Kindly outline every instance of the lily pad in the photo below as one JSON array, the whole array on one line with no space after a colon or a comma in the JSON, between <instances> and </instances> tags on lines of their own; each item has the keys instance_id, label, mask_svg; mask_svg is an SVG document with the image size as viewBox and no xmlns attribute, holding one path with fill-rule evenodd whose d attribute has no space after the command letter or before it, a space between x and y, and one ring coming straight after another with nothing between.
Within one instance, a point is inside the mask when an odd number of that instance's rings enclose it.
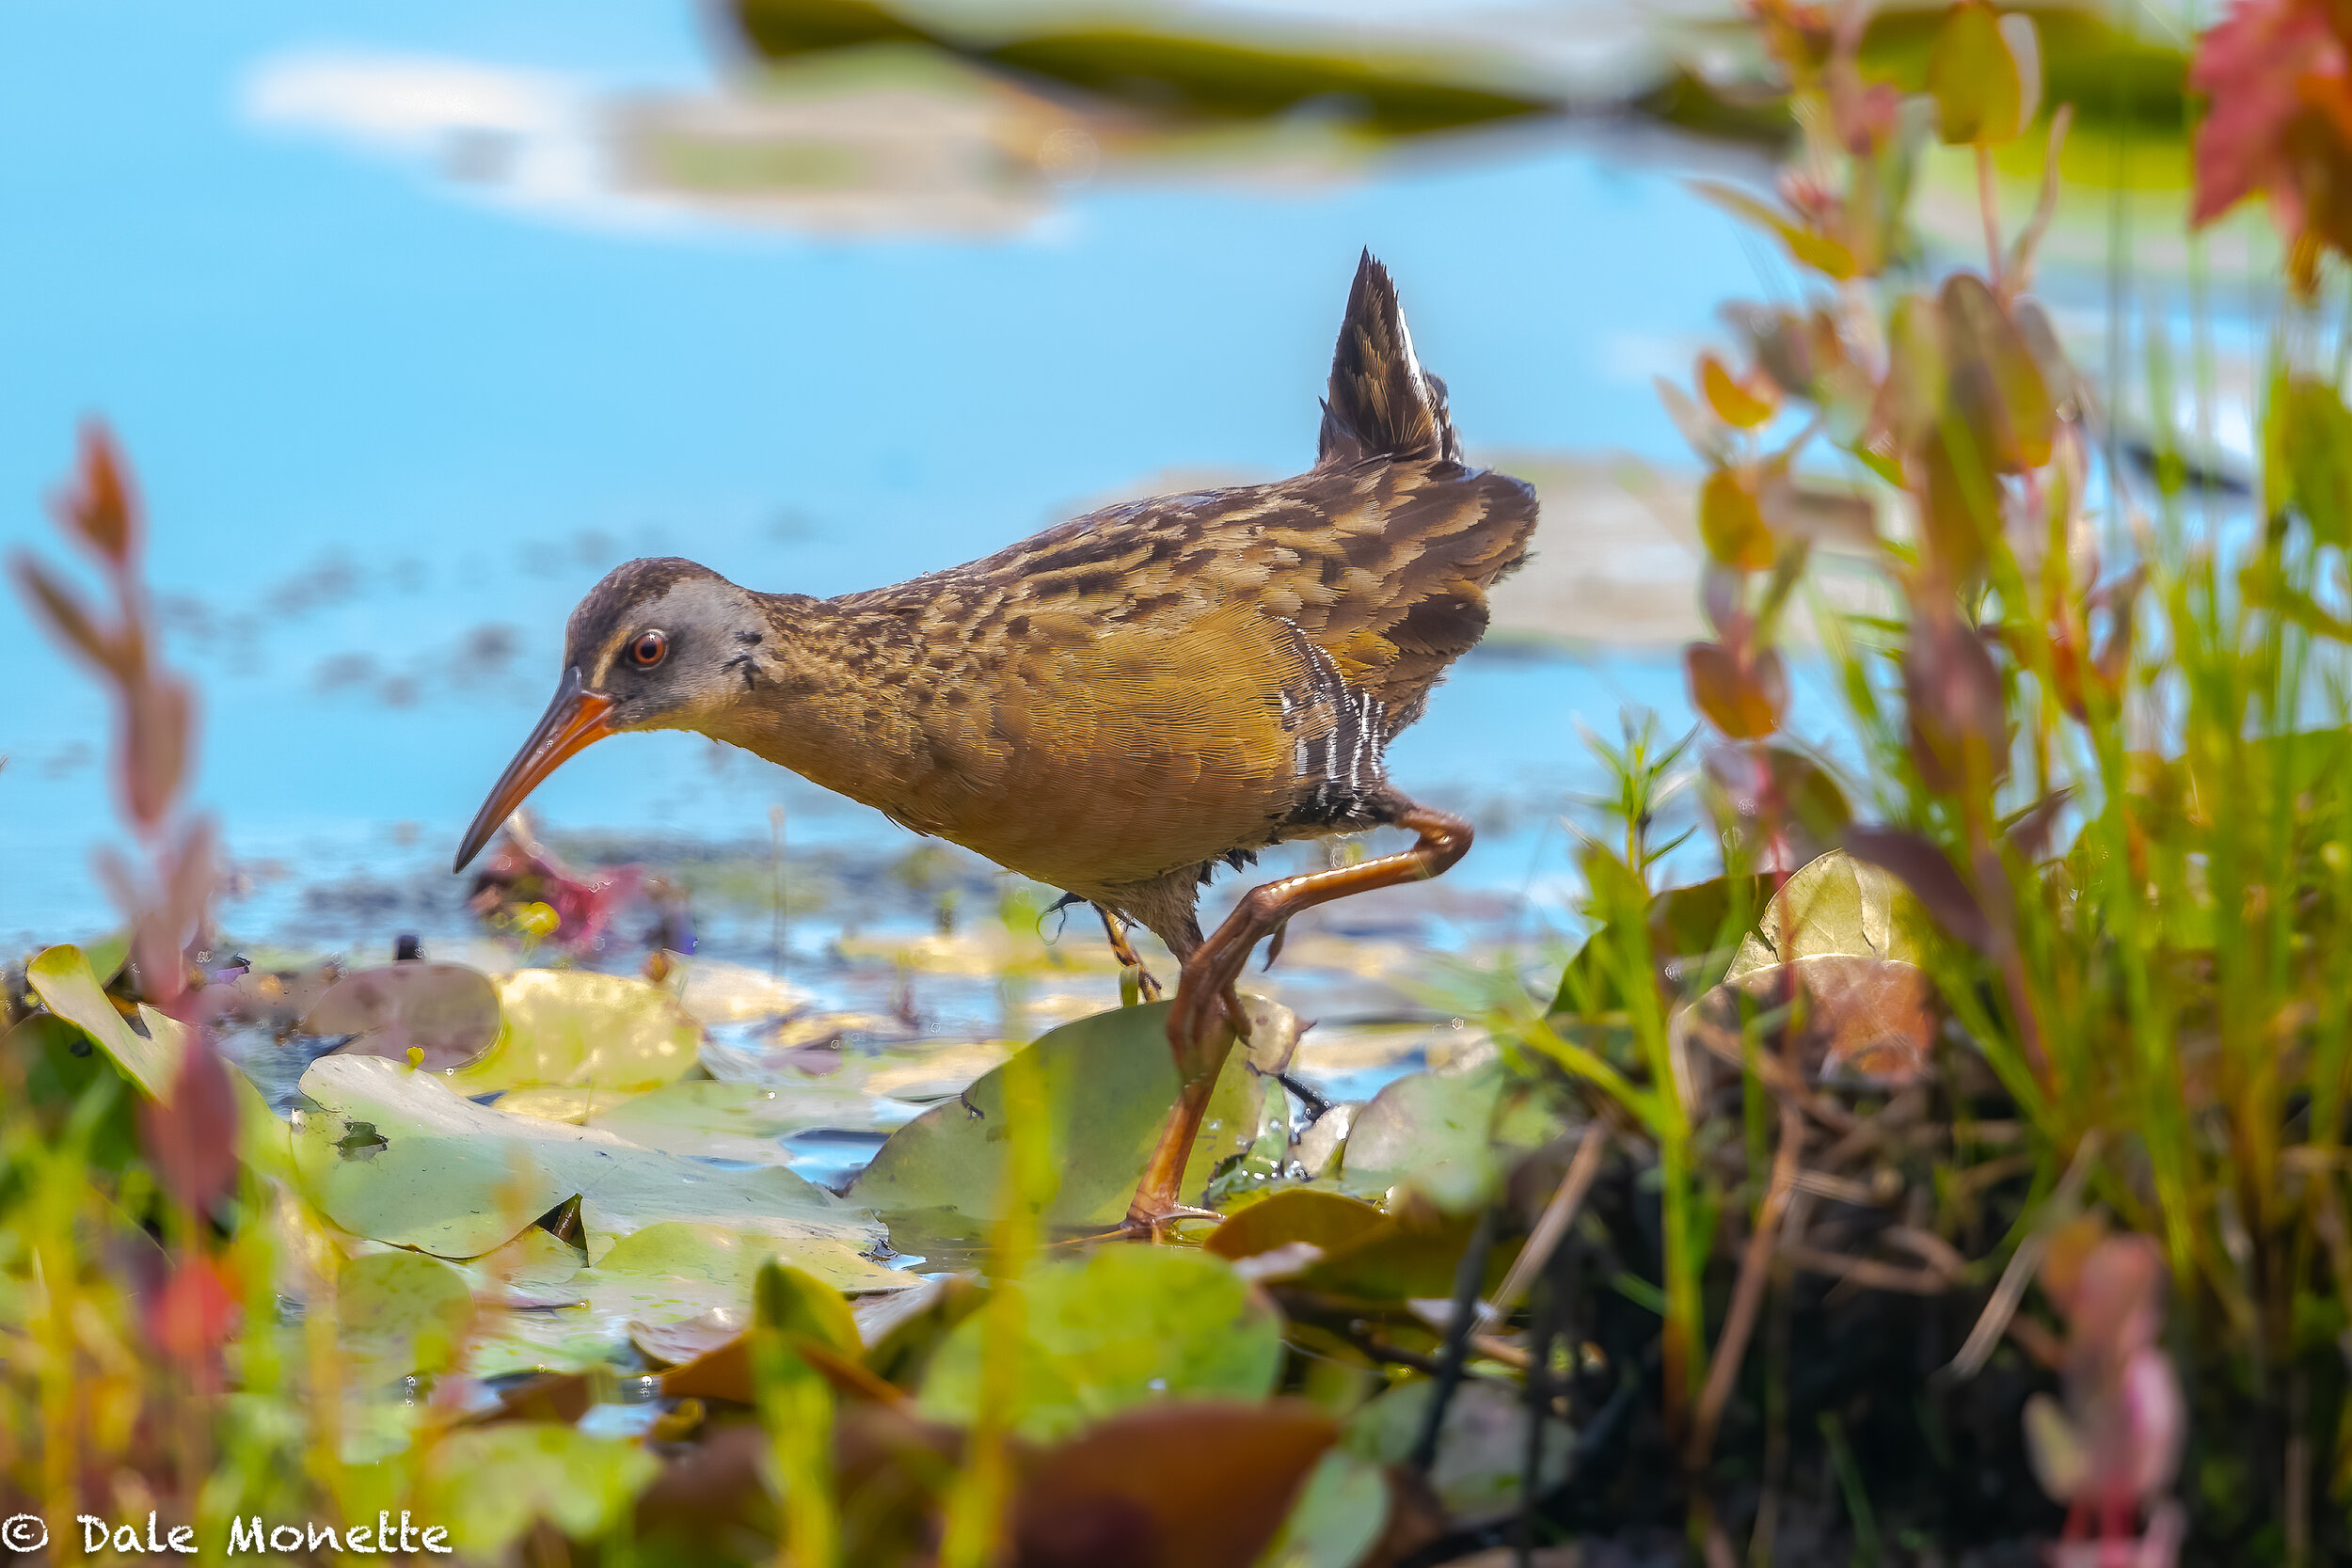
<instances>
[{"instance_id":1,"label":"lily pad","mask_svg":"<svg viewBox=\"0 0 2352 1568\"><path fill-rule=\"evenodd\" d=\"M1188 1249L1120 1245L1101 1248L1083 1260L1044 1264L1013 1287L1022 1292L1023 1342L1012 1426L1023 1435L1042 1441L1067 1435L1085 1424L1159 1397L1259 1399L1272 1391L1282 1355L1279 1319L1223 1259ZM992 1313L985 1307L959 1323L937 1351L921 1386L920 1408L936 1418L964 1424L977 1416Z\"/></svg>"},{"instance_id":2,"label":"lily pad","mask_svg":"<svg viewBox=\"0 0 2352 1568\"><path fill-rule=\"evenodd\" d=\"M346 1053L405 1060L412 1048L423 1052L421 1065L436 1071L460 1068L481 1056L499 1037L502 1021L498 992L487 976L459 964L411 961L358 972L335 982L308 1011L299 1026L303 1034L357 1037L342 1048Z\"/></svg>"},{"instance_id":3,"label":"lily pad","mask_svg":"<svg viewBox=\"0 0 2352 1568\"><path fill-rule=\"evenodd\" d=\"M1177 1092L1177 1077L1165 1032L1168 1003L1110 1010L1053 1030L1028 1048L1043 1085L1053 1164L1061 1185L1040 1217L1050 1227L1102 1227L1120 1221ZM916 1237L976 1240L1001 1212L1007 1130L1003 1068L985 1074L960 1098L938 1104L890 1136L851 1189L851 1196L889 1218L904 1250L923 1250ZM1235 1052L1215 1087L1181 1190L1187 1200L1197 1199L1218 1164L1248 1151L1260 1134L1263 1101L1257 1080Z\"/></svg>"},{"instance_id":4,"label":"lily pad","mask_svg":"<svg viewBox=\"0 0 2352 1568\"><path fill-rule=\"evenodd\" d=\"M506 1114L462 1099L442 1078L373 1057L329 1056L312 1065L301 1087L317 1108L304 1113L294 1137L295 1164L306 1192L337 1225L362 1236L451 1258L476 1258L516 1235L537 1215L577 1194L592 1259L620 1236L668 1220L708 1222L780 1239L830 1239L859 1251L882 1238L870 1217L780 1167L733 1171L631 1144L608 1132Z\"/></svg>"},{"instance_id":5,"label":"lily pad","mask_svg":"<svg viewBox=\"0 0 2352 1568\"><path fill-rule=\"evenodd\" d=\"M1487 1058L1461 1070L1411 1073L1388 1085L1355 1117L1341 1156L1340 1181L1345 1190L1370 1196L1398 1185L1410 1186L1445 1211L1459 1212L1479 1207L1491 1197L1511 1154L1541 1147L1559 1132L1564 1120L1536 1086L1517 1078L1499 1058Z\"/></svg>"},{"instance_id":6,"label":"lily pad","mask_svg":"<svg viewBox=\"0 0 2352 1568\"><path fill-rule=\"evenodd\" d=\"M1517 1387L1471 1379L1457 1386L1441 1417L1437 1454L1427 1480L1449 1513L1464 1519L1492 1517L1517 1508L1524 1478L1528 1416ZM1419 1380L1391 1388L1367 1403L1350 1423L1345 1445L1350 1451L1383 1465L1400 1465L1408 1458L1438 1386L1431 1380ZM1575 1433L1565 1423L1548 1419L1540 1481L1547 1490L1566 1479Z\"/></svg>"},{"instance_id":7,"label":"lily pad","mask_svg":"<svg viewBox=\"0 0 2352 1568\"><path fill-rule=\"evenodd\" d=\"M421 1516L447 1528L447 1537L472 1560L495 1561L537 1521L544 1519L572 1541L591 1542L619 1525L660 1465L635 1443L596 1436L565 1425L545 1422L504 1422L450 1433L434 1446L425 1468Z\"/></svg>"},{"instance_id":8,"label":"lily pad","mask_svg":"<svg viewBox=\"0 0 2352 1568\"><path fill-rule=\"evenodd\" d=\"M576 970L520 970L496 983L506 1028L495 1045L478 1060L452 1075L452 1084L466 1096L542 1085L605 1090L619 1094L644 1093L677 1080L695 1064L702 1028L669 991L639 979Z\"/></svg>"},{"instance_id":9,"label":"lily pad","mask_svg":"<svg viewBox=\"0 0 2352 1568\"><path fill-rule=\"evenodd\" d=\"M1342 1447L1324 1453L1275 1539L1261 1560L1261 1568L1353 1568L1367 1557L1387 1525L1390 1502L1387 1481L1380 1465Z\"/></svg>"},{"instance_id":10,"label":"lily pad","mask_svg":"<svg viewBox=\"0 0 2352 1568\"><path fill-rule=\"evenodd\" d=\"M184 1048L185 1029L174 1020L142 1004L136 1013L147 1033L142 1037L115 1007L82 951L70 943L48 948L28 962L25 978L49 1011L81 1028L150 1099L167 1102Z\"/></svg>"},{"instance_id":11,"label":"lily pad","mask_svg":"<svg viewBox=\"0 0 2352 1568\"><path fill-rule=\"evenodd\" d=\"M858 1256L844 1243L823 1238L789 1240L713 1226L671 1222L651 1226L616 1243L598 1263L571 1276L565 1287L582 1297L579 1307L502 1314L480 1338L471 1366L478 1376L495 1376L526 1370L579 1370L612 1358L643 1336L684 1323L745 1319L761 1267L771 1259L782 1259L818 1289L901 1290L918 1282Z\"/></svg>"},{"instance_id":12,"label":"lily pad","mask_svg":"<svg viewBox=\"0 0 2352 1568\"><path fill-rule=\"evenodd\" d=\"M336 1292L336 1311L344 1353L358 1386L370 1389L413 1373L435 1373L445 1370L475 1309L464 1272L447 1262L415 1252L389 1251L354 1258L341 1271Z\"/></svg>"},{"instance_id":13,"label":"lily pad","mask_svg":"<svg viewBox=\"0 0 2352 1568\"><path fill-rule=\"evenodd\" d=\"M793 1156L782 1140L797 1132L819 1129L875 1131L898 1124L908 1113L900 1106L896 1115L855 1085L818 1080L800 1085L769 1086L699 1079L675 1083L645 1094L620 1099L587 1088L520 1089L499 1100L500 1110L599 1128L643 1147L679 1154L781 1165Z\"/></svg>"}]
</instances>

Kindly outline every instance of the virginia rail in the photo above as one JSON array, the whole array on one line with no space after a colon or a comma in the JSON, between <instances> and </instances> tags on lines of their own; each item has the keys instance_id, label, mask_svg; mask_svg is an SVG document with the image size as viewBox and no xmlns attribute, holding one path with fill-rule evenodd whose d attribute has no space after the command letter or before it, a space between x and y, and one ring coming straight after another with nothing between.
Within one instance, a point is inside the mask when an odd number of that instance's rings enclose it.
<instances>
[{"instance_id":1,"label":"virginia rail","mask_svg":"<svg viewBox=\"0 0 2352 1568\"><path fill-rule=\"evenodd\" d=\"M1486 589L1523 561L1538 508L1527 483L1463 464L1442 382L1420 366L1388 273L1367 251L1354 278L1335 355L1313 468L1283 482L1144 499L1076 517L981 561L833 600L752 591L684 559L640 559L614 569L572 612L559 692L469 830L455 862L461 871L537 783L589 743L622 731L687 728L739 746L1099 909L1121 962L1138 969L1122 927L1136 921L1158 935L1183 966L1168 1028L1183 1087L1138 1187L1126 1226L1145 1234L1182 1212L1178 1184L1210 1093L1242 1017L1232 990L1254 945L1299 911L1347 895L1438 875L1458 862L1472 841L1468 822L1406 799L1385 777L1385 747L1422 712L1431 689L1487 627ZM1268 846L1385 825L1419 835L1405 851L1256 886L1205 941L1196 918L1199 889L1221 863L1240 866Z\"/></svg>"}]
</instances>

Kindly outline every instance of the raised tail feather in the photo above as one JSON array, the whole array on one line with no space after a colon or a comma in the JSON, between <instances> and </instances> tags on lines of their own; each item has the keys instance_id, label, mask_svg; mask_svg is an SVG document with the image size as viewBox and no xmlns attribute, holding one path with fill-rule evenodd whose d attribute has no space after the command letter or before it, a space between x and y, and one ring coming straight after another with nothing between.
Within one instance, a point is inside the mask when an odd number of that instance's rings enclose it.
<instances>
[{"instance_id":1,"label":"raised tail feather","mask_svg":"<svg viewBox=\"0 0 2352 1568\"><path fill-rule=\"evenodd\" d=\"M1319 440L1318 466L1351 463L1373 457L1459 461L1459 444L1450 420L1444 383L1420 367L1389 271L1366 250L1361 254L1336 346Z\"/></svg>"}]
</instances>

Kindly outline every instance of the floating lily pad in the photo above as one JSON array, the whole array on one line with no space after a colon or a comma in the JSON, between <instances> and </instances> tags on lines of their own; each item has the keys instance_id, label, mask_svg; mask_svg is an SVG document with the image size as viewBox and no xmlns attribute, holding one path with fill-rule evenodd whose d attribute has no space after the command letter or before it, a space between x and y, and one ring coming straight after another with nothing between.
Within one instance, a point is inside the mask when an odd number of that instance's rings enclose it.
<instances>
[{"instance_id":1,"label":"floating lily pad","mask_svg":"<svg viewBox=\"0 0 2352 1568\"><path fill-rule=\"evenodd\" d=\"M1230 1259L1257 1256L1283 1246L1305 1243L1327 1253L1390 1223L1378 1208L1356 1198L1312 1188L1296 1187L1276 1192L1228 1219L1205 1241L1206 1249Z\"/></svg>"},{"instance_id":2,"label":"floating lily pad","mask_svg":"<svg viewBox=\"0 0 2352 1568\"><path fill-rule=\"evenodd\" d=\"M825 1238L861 1251L882 1237L872 1219L781 1167L734 1171L633 1145L608 1132L506 1114L462 1099L442 1078L376 1058L330 1056L312 1065L301 1087L318 1108L305 1113L294 1137L295 1164L305 1191L336 1224L363 1236L447 1257L470 1258L492 1250L560 1201L578 1194L592 1258L616 1238L667 1220L707 1222L783 1239Z\"/></svg>"},{"instance_id":3,"label":"floating lily pad","mask_svg":"<svg viewBox=\"0 0 2352 1568\"><path fill-rule=\"evenodd\" d=\"M1060 1186L1040 1217L1050 1227L1107 1227L1120 1221L1176 1094L1177 1077L1165 1032L1168 1003L1115 1009L1055 1029L1029 1047L1043 1086L1053 1165ZM962 1097L935 1106L890 1136L850 1192L891 1221L902 1250L922 1251L925 1238L977 1240L1002 1210L1006 1131L1003 1069L983 1075ZM1234 1053L1213 1093L1181 1190L1188 1200L1197 1199L1217 1164L1248 1151L1260 1134L1263 1104L1259 1083Z\"/></svg>"},{"instance_id":4,"label":"floating lily pad","mask_svg":"<svg viewBox=\"0 0 2352 1568\"><path fill-rule=\"evenodd\" d=\"M1414 1072L1391 1083L1355 1117L1341 1156L1340 1180L1344 1189L1368 1196L1407 1184L1448 1212L1463 1212L1482 1206L1492 1195L1512 1154L1541 1147L1565 1127L1565 1119L1535 1085L1518 1079L1501 1060L1489 1058L1462 1070Z\"/></svg>"},{"instance_id":5,"label":"floating lily pad","mask_svg":"<svg viewBox=\"0 0 2352 1568\"><path fill-rule=\"evenodd\" d=\"M500 1037L501 1015L498 992L487 976L461 965L410 961L359 972L335 982L308 1011L299 1026L303 1033L326 1037L354 1036L343 1052L405 1061L412 1048L423 1052L421 1065L436 1071L460 1068L481 1056Z\"/></svg>"},{"instance_id":6,"label":"floating lily pad","mask_svg":"<svg viewBox=\"0 0 2352 1568\"><path fill-rule=\"evenodd\" d=\"M593 1089L549 1088L517 1090L496 1102L501 1110L599 1128L643 1147L679 1154L781 1165L793 1156L782 1140L795 1133L818 1129L878 1131L899 1124L908 1114L904 1107L893 1109L854 1085L823 1080L769 1086L698 1079L675 1083L645 1094L618 1099Z\"/></svg>"},{"instance_id":7,"label":"floating lily pad","mask_svg":"<svg viewBox=\"0 0 2352 1568\"><path fill-rule=\"evenodd\" d=\"M598 1437L566 1425L545 1422L503 1422L450 1433L434 1446L426 1464L420 1515L446 1528L447 1538L472 1560L496 1561L535 1522L544 1519L571 1540L588 1543L605 1534L625 1518L635 1498L660 1468L658 1461L633 1442Z\"/></svg>"},{"instance_id":8,"label":"floating lily pad","mask_svg":"<svg viewBox=\"0 0 2352 1568\"><path fill-rule=\"evenodd\" d=\"M505 1032L485 1054L451 1077L459 1093L469 1096L534 1086L591 1088L629 1095L648 1091L676 1080L695 1064L702 1028L669 991L642 980L584 971L521 970L497 982L499 1001L505 1019Z\"/></svg>"},{"instance_id":9,"label":"floating lily pad","mask_svg":"<svg viewBox=\"0 0 2352 1568\"><path fill-rule=\"evenodd\" d=\"M565 1286L581 1297L579 1307L502 1314L478 1342L471 1368L478 1375L494 1376L525 1370L576 1370L610 1359L647 1332L691 1323L746 1318L761 1266L773 1258L787 1262L818 1289L894 1290L912 1288L917 1281L859 1257L845 1242L827 1238L785 1239L714 1226L668 1222L648 1227L616 1243L596 1265L573 1275Z\"/></svg>"},{"instance_id":10,"label":"floating lily pad","mask_svg":"<svg viewBox=\"0 0 2352 1568\"><path fill-rule=\"evenodd\" d=\"M342 1268L336 1291L337 1323L354 1384L371 1389L413 1373L435 1373L445 1370L475 1309L464 1272L442 1260L415 1252L388 1251L354 1258Z\"/></svg>"},{"instance_id":11,"label":"floating lily pad","mask_svg":"<svg viewBox=\"0 0 2352 1568\"><path fill-rule=\"evenodd\" d=\"M1437 1455L1427 1479L1448 1512L1463 1519L1492 1517L1517 1508L1526 1460L1527 1412L1517 1387L1471 1379L1457 1386L1441 1417ZM1408 1458L1438 1387L1431 1380L1419 1380L1389 1389L1367 1403L1350 1423L1344 1447L1364 1458L1385 1465L1400 1465ZM1546 1490L1566 1478L1575 1433L1564 1422L1547 1420L1540 1481Z\"/></svg>"},{"instance_id":12,"label":"floating lily pad","mask_svg":"<svg viewBox=\"0 0 2352 1568\"><path fill-rule=\"evenodd\" d=\"M29 986L50 1011L80 1027L150 1099L167 1101L184 1047L185 1029L174 1020L142 1004L136 1011L146 1036L139 1035L112 1005L85 954L71 943L49 948L31 959L25 972Z\"/></svg>"},{"instance_id":13,"label":"floating lily pad","mask_svg":"<svg viewBox=\"0 0 2352 1568\"><path fill-rule=\"evenodd\" d=\"M1324 1453L1275 1539L1261 1560L1262 1568L1353 1568L1365 1559L1386 1527L1390 1504L1388 1485L1380 1465L1341 1447Z\"/></svg>"},{"instance_id":14,"label":"floating lily pad","mask_svg":"<svg viewBox=\"0 0 2352 1568\"><path fill-rule=\"evenodd\" d=\"M1259 1399L1271 1392L1279 1367L1281 1348L1279 1319L1221 1259L1188 1249L1120 1245L1101 1248L1084 1260L1044 1263L1021 1282L1024 1337L1012 1427L1032 1439L1052 1440L1093 1420L1159 1397ZM985 1307L958 1324L936 1353L923 1384L919 1403L926 1414L955 1423L970 1422L977 1411L991 1314Z\"/></svg>"}]
</instances>

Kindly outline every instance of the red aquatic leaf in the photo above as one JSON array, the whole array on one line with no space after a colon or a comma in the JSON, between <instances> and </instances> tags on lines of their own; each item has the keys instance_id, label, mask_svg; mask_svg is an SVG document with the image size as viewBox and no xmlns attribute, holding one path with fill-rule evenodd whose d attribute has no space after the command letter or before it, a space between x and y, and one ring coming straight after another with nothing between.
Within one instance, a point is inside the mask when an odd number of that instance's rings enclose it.
<instances>
[{"instance_id":1,"label":"red aquatic leaf","mask_svg":"<svg viewBox=\"0 0 2352 1568\"><path fill-rule=\"evenodd\" d=\"M2205 224L2258 191L2268 196L2274 221L2290 245L2298 283L2308 289L2315 283L2316 245L2352 250L2352 76L2344 37L2328 7L2315 0L2240 0L2223 21L2201 37L2187 82L2209 101L2193 151L2194 223Z\"/></svg>"}]
</instances>

